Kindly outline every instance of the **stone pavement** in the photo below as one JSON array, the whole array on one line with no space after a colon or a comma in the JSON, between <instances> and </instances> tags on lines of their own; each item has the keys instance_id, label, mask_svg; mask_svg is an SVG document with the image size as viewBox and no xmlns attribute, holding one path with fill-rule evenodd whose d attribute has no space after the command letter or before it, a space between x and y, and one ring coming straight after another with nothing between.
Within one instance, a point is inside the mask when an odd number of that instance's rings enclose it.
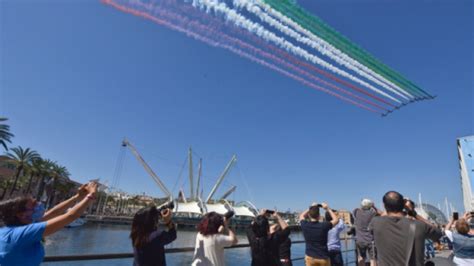
<instances>
[{"instance_id":1,"label":"stone pavement","mask_svg":"<svg viewBox=\"0 0 474 266\"><path fill-rule=\"evenodd\" d=\"M434 262L435 266L455 266L455 264L450 260L448 259L449 255L450 257L451 251L447 250L444 250L439 252L437 251L435 255L435 258L431 259L430 260Z\"/></svg>"}]
</instances>

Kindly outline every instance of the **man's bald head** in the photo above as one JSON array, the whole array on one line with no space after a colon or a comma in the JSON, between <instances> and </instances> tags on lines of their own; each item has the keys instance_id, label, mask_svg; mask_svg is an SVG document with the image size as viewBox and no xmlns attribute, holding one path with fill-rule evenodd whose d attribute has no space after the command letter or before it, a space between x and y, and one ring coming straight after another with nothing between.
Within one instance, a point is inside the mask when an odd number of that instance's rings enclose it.
<instances>
[{"instance_id":1,"label":"man's bald head","mask_svg":"<svg viewBox=\"0 0 474 266\"><path fill-rule=\"evenodd\" d=\"M403 211L405 202L404 199L403 195L395 191L389 191L384 195L383 200L384 205L387 212L395 212L395 213Z\"/></svg>"}]
</instances>

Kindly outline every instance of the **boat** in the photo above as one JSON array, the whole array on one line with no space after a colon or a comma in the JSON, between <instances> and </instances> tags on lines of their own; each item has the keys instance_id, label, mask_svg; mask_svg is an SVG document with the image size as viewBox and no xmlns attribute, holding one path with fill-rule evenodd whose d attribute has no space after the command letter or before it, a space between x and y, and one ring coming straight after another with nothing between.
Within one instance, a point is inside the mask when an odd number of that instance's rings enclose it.
<instances>
[{"instance_id":1,"label":"boat","mask_svg":"<svg viewBox=\"0 0 474 266\"><path fill-rule=\"evenodd\" d=\"M75 220L69 224L64 227L68 228L72 228L79 227L85 224L86 222L86 220L82 218L79 218Z\"/></svg>"}]
</instances>

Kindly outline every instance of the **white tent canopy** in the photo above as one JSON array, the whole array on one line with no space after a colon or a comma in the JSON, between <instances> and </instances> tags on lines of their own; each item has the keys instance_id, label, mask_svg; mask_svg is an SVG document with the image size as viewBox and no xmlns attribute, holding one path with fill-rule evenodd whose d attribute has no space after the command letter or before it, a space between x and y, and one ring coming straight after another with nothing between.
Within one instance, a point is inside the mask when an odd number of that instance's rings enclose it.
<instances>
[{"instance_id":1,"label":"white tent canopy","mask_svg":"<svg viewBox=\"0 0 474 266\"><path fill-rule=\"evenodd\" d=\"M208 212L215 212L222 215L229 211L229 209L223 204L205 204L206 210Z\"/></svg>"},{"instance_id":2,"label":"white tent canopy","mask_svg":"<svg viewBox=\"0 0 474 266\"><path fill-rule=\"evenodd\" d=\"M250 207L244 206L237 206L233 208L234 211L236 216L242 216L255 217L255 214L248 208Z\"/></svg>"},{"instance_id":3,"label":"white tent canopy","mask_svg":"<svg viewBox=\"0 0 474 266\"><path fill-rule=\"evenodd\" d=\"M174 213L189 213L202 214L201 208L199 204L199 202L189 202L185 203L181 202L177 204L176 204L174 209L173 210Z\"/></svg>"}]
</instances>

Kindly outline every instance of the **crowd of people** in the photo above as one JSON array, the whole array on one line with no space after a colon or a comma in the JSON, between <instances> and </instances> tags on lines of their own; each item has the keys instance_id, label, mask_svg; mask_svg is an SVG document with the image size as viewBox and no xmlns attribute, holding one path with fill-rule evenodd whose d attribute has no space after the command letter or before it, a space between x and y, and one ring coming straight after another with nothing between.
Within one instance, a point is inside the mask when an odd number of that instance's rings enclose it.
<instances>
[{"instance_id":1,"label":"crowd of people","mask_svg":"<svg viewBox=\"0 0 474 266\"><path fill-rule=\"evenodd\" d=\"M348 228L336 210L330 208L327 203L313 204L299 215L299 222L305 241L305 266L335 266L344 265L341 249L341 232L345 231L355 235L358 265L384 266L413 265L417 266L426 265L425 248L426 239L437 242L444 237L453 246L453 262L457 265L474 265L474 220L473 213L466 213L459 219L452 217L448 224L443 228L426 220L416 212L414 203L395 191L389 191L383 196L384 212L376 208L371 200L364 199L351 215L352 227ZM24 197L7 200L0 203L0 219L3 225L0 229L0 265L6 266L15 265L39 265L43 260L45 254L42 242L45 237L55 233L82 215L94 199L97 192L97 183L91 182L80 187L75 195L69 199L46 211L41 203L30 197ZM131 244L133 248L135 266L166 265L165 246L177 238L176 226L172 220L172 208L150 206L140 210L134 215L130 234ZM253 220L246 232L250 248L251 266L292 266L290 227L276 211L263 209ZM232 214L226 215L212 212L205 214L197 227L198 231L191 266L216 266L225 265L224 249L237 244L238 240L230 225ZM324 217L320 211L325 210Z\"/></svg>"}]
</instances>

